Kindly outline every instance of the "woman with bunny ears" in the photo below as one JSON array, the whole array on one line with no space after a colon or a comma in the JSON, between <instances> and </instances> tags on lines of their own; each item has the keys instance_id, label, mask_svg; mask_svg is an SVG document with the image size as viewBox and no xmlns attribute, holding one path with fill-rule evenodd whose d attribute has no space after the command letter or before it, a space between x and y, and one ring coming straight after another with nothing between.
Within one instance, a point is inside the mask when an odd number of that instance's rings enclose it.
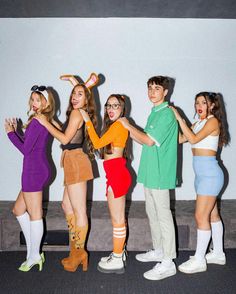
<instances>
[{"instance_id":1,"label":"woman with bunny ears","mask_svg":"<svg viewBox=\"0 0 236 294\"><path fill-rule=\"evenodd\" d=\"M132 181L130 173L126 166L126 147L128 136L128 131L123 127L122 123L116 120L125 115L125 101L124 96L117 94L113 94L108 97L105 107L103 135L99 138L89 117L88 113L81 109L80 111L86 123L87 130L95 149L101 149L102 157L104 160L103 164L107 179L106 188L106 194L113 227L113 252L107 257L103 257L98 264L98 271L105 273L125 273L124 263L125 259L124 246L126 239L125 208L126 195L128 191Z\"/></svg>"},{"instance_id":2,"label":"woman with bunny ears","mask_svg":"<svg viewBox=\"0 0 236 294\"><path fill-rule=\"evenodd\" d=\"M53 125L49 123L43 115L37 117L39 122L57 139L62 143L62 151L61 164L64 169L64 185L65 185L62 204L69 230L70 246L70 256L61 260L65 270L73 272L77 269L80 264L83 266L83 271L87 271L88 255L84 248L85 243L88 230L88 224L86 200L87 192L87 181L93 179L93 175L91 163L89 159L94 159L94 149L86 132L83 118L79 110L86 109L89 113L91 119L96 127L95 104L94 99L90 89L98 83L98 79L97 75L93 73L85 84L79 83L75 77L71 75L64 75L60 79L70 81L74 87L69 98L69 103L66 114L67 119L61 130L56 129ZM83 144L86 138L88 155L83 152Z\"/></svg>"},{"instance_id":3,"label":"woman with bunny ears","mask_svg":"<svg viewBox=\"0 0 236 294\"><path fill-rule=\"evenodd\" d=\"M21 264L18 270L26 272L30 270L34 265L38 265L40 272L42 269L44 258L43 252L40 256L40 245L43 234L42 205L42 194L43 188L47 185L50 178L50 169L46 153L47 146L50 135L46 128L41 125L35 118L36 115L40 113L44 115L46 121L49 123L53 121L54 111L55 107L54 98L45 86L33 86L31 89L31 93L29 103L30 109L28 113L29 117L26 127L26 130L23 136L17 132L17 123L15 119L6 119L5 124L5 129L11 141L24 156L22 178L22 188L14 205L13 212L15 214L23 232L26 241L27 251L27 256L26 261Z\"/></svg>"}]
</instances>

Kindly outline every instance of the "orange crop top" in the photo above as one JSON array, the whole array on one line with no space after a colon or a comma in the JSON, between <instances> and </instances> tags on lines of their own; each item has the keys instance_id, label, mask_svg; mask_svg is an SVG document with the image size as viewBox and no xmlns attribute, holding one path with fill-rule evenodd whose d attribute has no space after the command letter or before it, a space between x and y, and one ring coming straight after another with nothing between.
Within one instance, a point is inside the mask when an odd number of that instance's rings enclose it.
<instances>
[{"instance_id":1,"label":"orange crop top","mask_svg":"<svg viewBox=\"0 0 236 294\"><path fill-rule=\"evenodd\" d=\"M113 123L107 131L103 134L101 138L98 136L91 121L87 121L89 122L86 122L87 130L90 138L93 144L95 149L98 149L104 147L109 144L110 144L114 147L119 147L124 148L126 144L126 142L128 138L128 130L123 127L122 123L121 123L117 121Z\"/></svg>"}]
</instances>

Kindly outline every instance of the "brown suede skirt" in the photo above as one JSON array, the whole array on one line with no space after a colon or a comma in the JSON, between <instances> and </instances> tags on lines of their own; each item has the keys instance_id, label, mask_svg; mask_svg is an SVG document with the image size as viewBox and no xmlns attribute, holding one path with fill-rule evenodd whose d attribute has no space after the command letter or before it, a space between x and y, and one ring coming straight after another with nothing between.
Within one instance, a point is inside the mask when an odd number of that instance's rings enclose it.
<instances>
[{"instance_id":1,"label":"brown suede skirt","mask_svg":"<svg viewBox=\"0 0 236 294\"><path fill-rule=\"evenodd\" d=\"M65 150L62 152L61 161L61 165L64 169L64 185L70 185L82 182L87 181L94 178L93 175L92 166L90 161L88 155L84 153L82 149L75 149L73 150Z\"/></svg>"}]
</instances>

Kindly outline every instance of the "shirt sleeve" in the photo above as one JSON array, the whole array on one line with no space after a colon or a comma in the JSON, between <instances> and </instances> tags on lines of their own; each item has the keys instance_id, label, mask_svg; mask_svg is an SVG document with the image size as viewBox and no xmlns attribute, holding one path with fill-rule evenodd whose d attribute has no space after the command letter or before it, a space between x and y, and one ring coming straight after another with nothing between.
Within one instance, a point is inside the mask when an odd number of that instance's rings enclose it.
<instances>
[{"instance_id":1,"label":"shirt sleeve","mask_svg":"<svg viewBox=\"0 0 236 294\"><path fill-rule=\"evenodd\" d=\"M24 143L16 133L12 131L13 132L10 132L7 134L9 139L10 139L10 140L19 151L23 154L24 154Z\"/></svg>"},{"instance_id":2,"label":"shirt sleeve","mask_svg":"<svg viewBox=\"0 0 236 294\"><path fill-rule=\"evenodd\" d=\"M112 124L108 130L100 137L98 136L91 121L87 121L86 124L88 133L91 140L95 149L98 149L103 147L113 142L115 137L117 136L117 131L116 133L117 128L117 124L116 123Z\"/></svg>"},{"instance_id":3,"label":"shirt sleeve","mask_svg":"<svg viewBox=\"0 0 236 294\"><path fill-rule=\"evenodd\" d=\"M155 118L145 129L146 134L155 142L158 147L160 147L163 142L164 142L169 135L173 128L177 126L177 122L174 115L172 110L170 109L166 109L168 110L164 112L160 115Z\"/></svg>"},{"instance_id":4,"label":"shirt sleeve","mask_svg":"<svg viewBox=\"0 0 236 294\"><path fill-rule=\"evenodd\" d=\"M14 132L12 132L8 133L8 136L11 141L22 154L26 155L31 153L35 145L36 144L40 134L42 132L43 126L35 119L33 119L28 126L26 132L28 133L27 134L24 141L20 139L16 133Z\"/></svg>"}]
</instances>

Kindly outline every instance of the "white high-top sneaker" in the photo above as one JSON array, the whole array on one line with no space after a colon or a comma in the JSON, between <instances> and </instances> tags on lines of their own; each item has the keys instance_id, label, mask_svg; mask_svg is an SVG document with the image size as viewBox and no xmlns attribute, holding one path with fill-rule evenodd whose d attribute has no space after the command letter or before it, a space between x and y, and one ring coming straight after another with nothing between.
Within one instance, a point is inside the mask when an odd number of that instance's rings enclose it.
<instances>
[{"instance_id":1,"label":"white high-top sneaker","mask_svg":"<svg viewBox=\"0 0 236 294\"><path fill-rule=\"evenodd\" d=\"M112 252L109 257L105 260L106 259L102 259L105 261L100 261L97 268L98 270L99 271L103 273L112 273L121 274L125 272L125 267L123 259L123 253L119 254L114 254L116 253Z\"/></svg>"}]
</instances>

